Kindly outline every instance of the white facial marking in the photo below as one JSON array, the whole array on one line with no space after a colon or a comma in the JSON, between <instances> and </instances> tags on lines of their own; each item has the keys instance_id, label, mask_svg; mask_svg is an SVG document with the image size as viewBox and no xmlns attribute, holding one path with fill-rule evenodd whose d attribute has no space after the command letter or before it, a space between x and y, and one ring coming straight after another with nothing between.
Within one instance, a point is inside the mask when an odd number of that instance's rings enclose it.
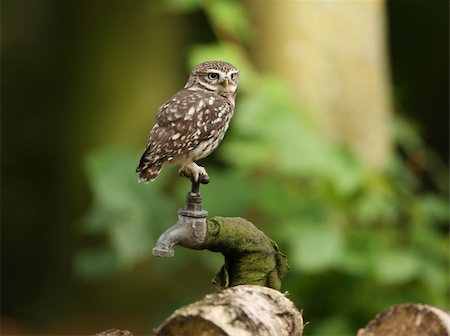
<instances>
[{"instance_id":1,"label":"white facial marking","mask_svg":"<svg viewBox=\"0 0 450 336\"><path fill-rule=\"evenodd\" d=\"M199 82L208 89L214 91L216 91L217 90L217 86L216 85L212 85L206 82L202 81Z\"/></svg>"}]
</instances>

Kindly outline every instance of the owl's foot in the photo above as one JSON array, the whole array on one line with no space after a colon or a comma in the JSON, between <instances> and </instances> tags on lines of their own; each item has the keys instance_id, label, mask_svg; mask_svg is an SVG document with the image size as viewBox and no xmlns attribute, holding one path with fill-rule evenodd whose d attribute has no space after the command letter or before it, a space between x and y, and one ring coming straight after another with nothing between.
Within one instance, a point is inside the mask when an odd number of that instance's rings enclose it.
<instances>
[{"instance_id":1,"label":"owl's foot","mask_svg":"<svg viewBox=\"0 0 450 336\"><path fill-rule=\"evenodd\" d=\"M204 167L200 166L199 166L193 162L192 163L185 165L184 165L179 169L178 173L182 176L189 178L193 183L197 183L208 184L209 182L209 177Z\"/></svg>"}]
</instances>

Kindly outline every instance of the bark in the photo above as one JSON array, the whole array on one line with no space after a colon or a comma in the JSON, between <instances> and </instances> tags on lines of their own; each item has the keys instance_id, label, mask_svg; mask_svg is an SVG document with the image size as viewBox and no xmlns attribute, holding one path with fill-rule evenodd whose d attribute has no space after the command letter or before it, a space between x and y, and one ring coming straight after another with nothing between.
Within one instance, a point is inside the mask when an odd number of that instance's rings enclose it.
<instances>
[{"instance_id":1,"label":"bark","mask_svg":"<svg viewBox=\"0 0 450 336\"><path fill-rule=\"evenodd\" d=\"M407 303L409 304L401 304L393 306L376 316L364 329L360 329L357 336L386 336L390 335L401 336L450 336L450 313L435 307L427 305Z\"/></svg>"},{"instance_id":2,"label":"bark","mask_svg":"<svg viewBox=\"0 0 450 336\"><path fill-rule=\"evenodd\" d=\"M302 316L291 301L278 291L262 286L242 285L220 291L206 296L202 300L181 308L174 312L156 331L157 336L205 335L212 336L250 336L254 335L265 336L297 336L302 334L303 328L303 321Z\"/></svg>"},{"instance_id":3,"label":"bark","mask_svg":"<svg viewBox=\"0 0 450 336\"><path fill-rule=\"evenodd\" d=\"M246 0L249 15L255 28L253 36L254 54L255 59L264 70L272 72L284 78L293 90L300 104L317 118L325 135L332 139L346 143L370 166L381 169L385 164L390 153L389 116L391 108L389 93L389 76L387 62L385 34L385 13L383 0L362 1L290 1L268 0L264 1Z\"/></svg>"},{"instance_id":4,"label":"bark","mask_svg":"<svg viewBox=\"0 0 450 336\"><path fill-rule=\"evenodd\" d=\"M108 330L100 332L94 335L95 336L134 336L130 331L126 330L112 329L108 329Z\"/></svg>"}]
</instances>

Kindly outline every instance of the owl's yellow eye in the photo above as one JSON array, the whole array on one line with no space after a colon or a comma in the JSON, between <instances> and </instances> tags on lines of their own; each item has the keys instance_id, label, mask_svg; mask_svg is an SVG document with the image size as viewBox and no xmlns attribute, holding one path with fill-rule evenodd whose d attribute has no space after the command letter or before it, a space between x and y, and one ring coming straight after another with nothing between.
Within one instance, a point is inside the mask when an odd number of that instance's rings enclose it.
<instances>
[{"instance_id":1,"label":"owl's yellow eye","mask_svg":"<svg viewBox=\"0 0 450 336\"><path fill-rule=\"evenodd\" d=\"M208 79L212 80L216 80L219 79L219 74L214 72L210 72L209 74L208 72Z\"/></svg>"},{"instance_id":2,"label":"owl's yellow eye","mask_svg":"<svg viewBox=\"0 0 450 336\"><path fill-rule=\"evenodd\" d=\"M234 80L236 79L237 74L236 73L232 73L231 75L231 79Z\"/></svg>"}]
</instances>

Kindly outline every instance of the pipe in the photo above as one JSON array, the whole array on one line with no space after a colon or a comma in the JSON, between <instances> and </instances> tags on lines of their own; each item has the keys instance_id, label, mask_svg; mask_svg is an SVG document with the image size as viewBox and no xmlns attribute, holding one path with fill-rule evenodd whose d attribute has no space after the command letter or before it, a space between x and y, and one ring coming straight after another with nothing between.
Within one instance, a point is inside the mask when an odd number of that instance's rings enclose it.
<instances>
[{"instance_id":1,"label":"pipe","mask_svg":"<svg viewBox=\"0 0 450 336\"><path fill-rule=\"evenodd\" d=\"M203 244L205 240L207 231L207 226L206 219L208 214L207 211L201 209L202 205L202 199L199 190L199 183L193 183L191 192L187 194L186 202L184 208L178 210L178 219L175 225L166 230L159 238L152 252L154 256L163 257L174 257L174 247L177 245L192 249L203 249Z\"/></svg>"}]
</instances>

